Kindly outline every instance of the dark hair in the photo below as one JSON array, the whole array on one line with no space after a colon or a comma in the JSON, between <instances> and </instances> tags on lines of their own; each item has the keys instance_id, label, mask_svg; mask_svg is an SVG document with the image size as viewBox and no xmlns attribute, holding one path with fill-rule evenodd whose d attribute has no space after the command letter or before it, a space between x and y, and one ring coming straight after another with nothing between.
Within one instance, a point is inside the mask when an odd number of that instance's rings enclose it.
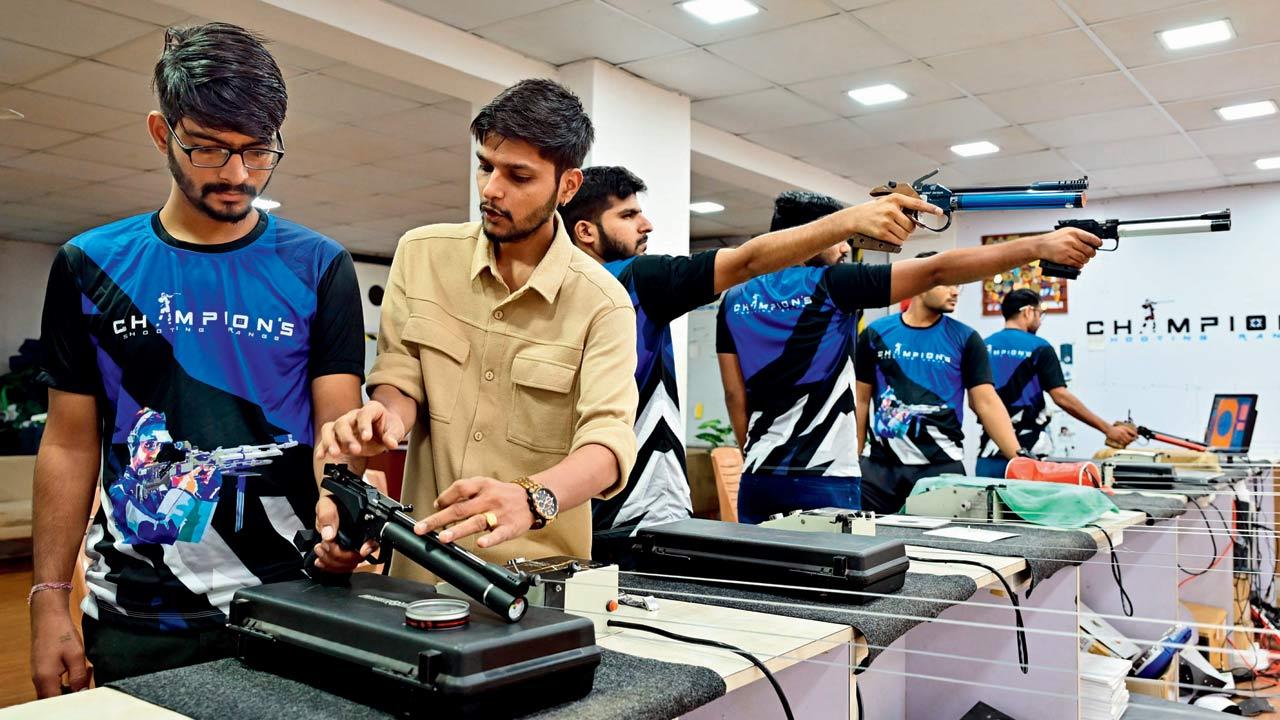
<instances>
[{"instance_id":1,"label":"dark hair","mask_svg":"<svg viewBox=\"0 0 1280 720\"><path fill-rule=\"evenodd\" d=\"M830 196L806 191L784 191L777 196L774 203L774 212L770 226L770 232L786 229L803 225L843 209L844 205Z\"/></svg>"},{"instance_id":2,"label":"dark hair","mask_svg":"<svg viewBox=\"0 0 1280 720\"><path fill-rule=\"evenodd\" d=\"M637 176L624 167L618 166L595 166L583 169L583 183L571 200L559 209L565 227L572 237L574 227L578 221L586 220L599 226L601 216L610 206L614 200L624 200L636 194L647 190L645 183Z\"/></svg>"},{"instance_id":3,"label":"dark hair","mask_svg":"<svg viewBox=\"0 0 1280 720\"><path fill-rule=\"evenodd\" d=\"M1030 306L1035 307L1041 304L1040 296L1033 290L1024 288L1015 290L1006 295L1001 303L1001 310L1003 317L1007 320L1018 314L1022 308Z\"/></svg>"},{"instance_id":4,"label":"dark hair","mask_svg":"<svg viewBox=\"0 0 1280 720\"><path fill-rule=\"evenodd\" d=\"M235 132L269 142L274 139L285 118L287 107L287 92L280 69L259 35L234 25L216 22L184 28L167 28L165 35L165 47L154 69L153 87L157 94L162 112L171 125L176 126L184 116L207 128Z\"/></svg>"},{"instance_id":5,"label":"dark hair","mask_svg":"<svg viewBox=\"0 0 1280 720\"><path fill-rule=\"evenodd\" d=\"M554 164L558 178L567 169L580 167L594 140L593 126L578 97L567 88L550 79L525 79L504 90L477 113L470 126L471 135L482 145L492 133L504 138L523 140L538 148L540 156Z\"/></svg>"},{"instance_id":6,"label":"dark hair","mask_svg":"<svg viewBox=\"0 0 1280 720\"><path fill-rule=\"evenodd\" d=\"M925 251L919 253L914 256L917 259L921 259L931 257L937 255L937 251Z\"/></svg>"}]
</instances>

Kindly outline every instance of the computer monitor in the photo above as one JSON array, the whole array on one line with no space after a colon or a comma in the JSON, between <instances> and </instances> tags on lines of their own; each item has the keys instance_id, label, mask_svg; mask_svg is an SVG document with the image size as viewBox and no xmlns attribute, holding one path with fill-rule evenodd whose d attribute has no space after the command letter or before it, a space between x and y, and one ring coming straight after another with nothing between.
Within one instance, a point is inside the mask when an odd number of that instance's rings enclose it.
<instances>
[{"instance_id":1,"label":"computer monitor","mask_svg":"<svg viewBox=\"0 0 1280 720\"><path fill-rule=\"evenodd\" d=\"M1212 450L1239 453L1247 452L1250 446L1256 420L1258 394L1217 394L1214 398L1205 435L1205 444Z\"/></svg>"}]
</instances>

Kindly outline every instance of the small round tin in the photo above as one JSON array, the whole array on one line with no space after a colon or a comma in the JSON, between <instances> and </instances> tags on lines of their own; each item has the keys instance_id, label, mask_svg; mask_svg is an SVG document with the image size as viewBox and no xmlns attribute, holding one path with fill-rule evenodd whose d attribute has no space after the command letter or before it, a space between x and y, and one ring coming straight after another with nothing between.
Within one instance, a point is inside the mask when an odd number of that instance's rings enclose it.
<instances>
[{"instance_id":1,"label":"small round tin","mask_svg":"<svg viewBox=\"0 0 1280 720\"><path fill-rule=\"evenodd\" d=\"M405 608L405 624L411 627L426 630L432 630L465 627L469 622L470 604L464 600L449 598L432 598L409 603Z\"/></svg>"}]
</instances>

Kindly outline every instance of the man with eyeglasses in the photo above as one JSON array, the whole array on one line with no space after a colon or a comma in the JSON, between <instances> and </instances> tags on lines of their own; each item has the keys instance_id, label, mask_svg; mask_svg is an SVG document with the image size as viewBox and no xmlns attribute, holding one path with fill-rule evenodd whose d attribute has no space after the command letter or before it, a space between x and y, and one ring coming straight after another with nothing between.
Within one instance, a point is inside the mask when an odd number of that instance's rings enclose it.
<instances>
[{"instance_id":1,"label":"man with eyeglasses","mask_svg":"<svg viewBox=\"0 0 1280 720\"><path fill-rule=\"evenodd\" d=\"M947 474L965 474L963 463L963 414L966 389L970 404L993 442L1006 458L1013 458L1020 451L1009 417L993 385L991 369L985 343L974 329L947 316L956 309L961 285L946 282L915 294L905 312L888 315L869 324L859 336L856 354L857 433L862 475L862 509L884 514L899 511L918 479ZM928 258L938 254L928 251L915 257Z\"/></svg>"},{"instance_id":2,"label":"man with eyeglasses","mask_svg":"<svg viewBox=\"0 0 1280 720\"><path fill-rule=\"evenodd\" d=\"M42 318L43 380L49 387L49 416L37 459L34 501L34 584L31 590L32 678L40 698L87 687L87 655L98 683L227 656L235 651L224 630L231 597L240 588L300 577L301 554L291 541L299 529L334 525L332 502L321 500L310 450L315 427L359 405L364 353L360 296L350 255L336 242L299 225L266 215L253 206L285 154L280 130L288 100L281 71L258 37L233 25L213 23L169 31L153 77L161 110L146 117L151 140L166 160L174 182L163 208L83 232L60 248L50 275ZM84 543L88 559L82 642L69 614L67 593L99 479L97 510ZM332 566L354 567L360 556L328 547L325 555Z\"/></svg>"},{"instance_id":3,"label":"man with eyeglasses","mask_svg":"<svg viewBox=\"0 0 1280 720\"><path fill-rule=\"evenodd\" d=\"M1093 412L1076 396L1068 390L1060 362L1050 343L1036 335L1042 323L1043 310L1040 297L1035 291L1024 288L1011 291L1000 303L1006 327L985 339L991 362L997 391L1011 419L1021 449L1033 454L1046 454L1052 451L1052 442L1046 431L1050 418L1044 398L1047 392L1056 405L1077 419L1103 433L1109 441L1123 447L1137 439L1136 431L1131 426L1111 424ZM1008 461L987 432L982 434L976 469L978 476L1002 478Z\"/></svg>"}]
</instances>

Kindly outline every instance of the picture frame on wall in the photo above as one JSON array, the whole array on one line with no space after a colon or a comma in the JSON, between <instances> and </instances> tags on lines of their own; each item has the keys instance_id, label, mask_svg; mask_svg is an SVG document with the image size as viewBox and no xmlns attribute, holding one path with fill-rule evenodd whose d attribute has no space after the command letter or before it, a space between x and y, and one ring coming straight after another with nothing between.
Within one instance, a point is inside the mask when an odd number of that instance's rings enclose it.
<instances>
[{"instance_id":1,"label":"picture frame on wall","mask_svg":"<svg viewBox=\"0 0 1280 720\"><path fill-rule=\"evenodd\" d=\"M1007 294L1017 289L1027 288L1036 291L1040 297L1044 313L1068 313L1068 283L1066 279L1042 276L1038 260L1003 273L998 274L983 280L981 296L983 316L1001 316L1001 302ZM989 245L1041 234L1042 232L1017 233L981 236L982 245Z\"/></svg>"}]
</instances>

